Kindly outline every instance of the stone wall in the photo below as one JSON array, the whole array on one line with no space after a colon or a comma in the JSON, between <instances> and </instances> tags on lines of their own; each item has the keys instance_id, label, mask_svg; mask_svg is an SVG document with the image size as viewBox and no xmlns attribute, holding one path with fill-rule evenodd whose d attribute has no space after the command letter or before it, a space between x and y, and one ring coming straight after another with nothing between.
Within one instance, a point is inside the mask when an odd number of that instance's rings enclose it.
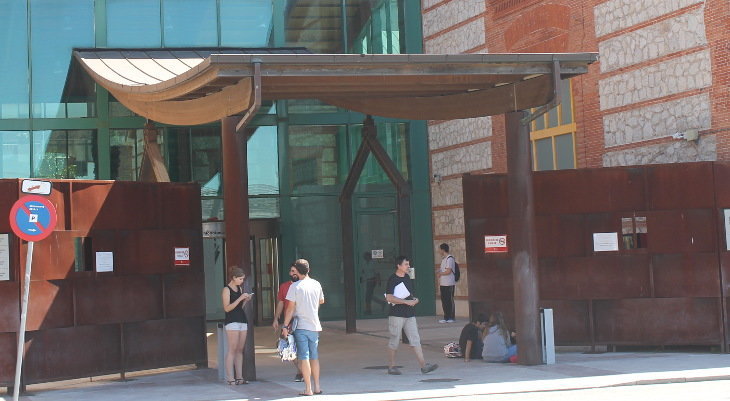
<instances>
[{"instance_id":1,"label":"stone wall","mask_svg":"<svg viewBox=\"0 0 730 401\"><path fill-rule=\"evenodd\" d=\"M709 94L700 94L665 102L605 115L603 120L605 144L607 148L660 138L677 133L681 133L691 129L703 130L711 128L711 107Z\"/></svg>"},{"instance_id":2,"label":"stone wall","mask_svg":"<svg viewBox=\"0 0 730 401\"><path fill-rule=\"evenodd\" d=\"M650 26L623 34L604 41L599 44L599 52L602 56L600 66L603 73L639 63L684 50L690 49L707 44L703 10L699 9L670 19L664 20Z\"/></svg>"},{"instance_id":3,"label":"stone wall","mask_svg":"<svg viewBox=\"0 0 730 401\"><path fill-rule=\"evenodd\" d=\"M491 168L492 160L491 138L492 132L492 118L475 118L449 121L432 121L428 123L431 175L436 177L431 184L432 206L432 219L434 238L434 267L440 266L441 259L437 254L438 245L444 242L449 243L461 268L462 278L457 285L456 293L457 303L457 316L468 316L467 289L467 268L464 247L463 195L461 174L476 171L485 171ZM423 13L424 53L439 54L452 54L478 52L485 52L486 30L484 19L488 3L484 0L423 0ZM440 314L440 302L437 302L437 308Z\"/></svg>"},{"instance_id":4,"label":"stone wall","mask_svg":"<svg viewBox=\"0 0 730 401\"><path fill-rule=\"evenodd\" d=\"M632 148L620 151L608 152L604 155L604 166L608 167L638 165L706 161L712 161L716 160L717 154L717 142L715 134L707 136L702 136L697 142L684 140Z\"/></svg>"},{"instance_id":5,"label":"stone wall","mask_svg":"<svg viewBox=\"0 0 730 401\"><path fill-rule=\"evenodd\" d=\"M610 0L598 5L594 8L595 24L595 32L598 37L612 33L633 26L698 3L702 3L704 0Z\"/></svg>"},{"instance_id":6,"label":"stone wall","mask_svg":"<svg viewBox=\"0 0 730 401\"><path fill-rule=\"evenodd\" d=\"M602 110L624 106L671 95L690 90L709 87L712 82L710 56L709 50L703 50L698 52L690 54L603 79L599 83L600 102Z\"/></svg>"}]
</instances>

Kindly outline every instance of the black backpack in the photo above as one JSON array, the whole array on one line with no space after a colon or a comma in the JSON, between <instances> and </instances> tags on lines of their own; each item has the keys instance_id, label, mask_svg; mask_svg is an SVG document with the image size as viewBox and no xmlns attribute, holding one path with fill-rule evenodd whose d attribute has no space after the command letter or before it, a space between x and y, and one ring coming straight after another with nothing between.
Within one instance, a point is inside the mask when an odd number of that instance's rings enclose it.
<instances>
[{"instance_id":1,"label":"black backpack","mask_svg":"<svg viewBox=\"0 0 730 401\"><path fill-rule=\"evenodd\" d=\"M460 273L459 266L454 257L450 255L449 257L453 259L454 261L454 267L453 271L455 280L457 283L460 279Z\"/></svg>"}]
</instances>

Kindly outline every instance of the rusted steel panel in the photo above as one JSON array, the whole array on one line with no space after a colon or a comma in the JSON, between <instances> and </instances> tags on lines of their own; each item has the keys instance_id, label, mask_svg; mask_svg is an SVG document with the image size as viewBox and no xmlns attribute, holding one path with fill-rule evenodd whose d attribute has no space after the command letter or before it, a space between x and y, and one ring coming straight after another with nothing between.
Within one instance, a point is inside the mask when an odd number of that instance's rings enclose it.
<instances>
[{"instance_id":1,"label":"rusted steel panel","mask_svg":"<svg viewBox=\"0 0 730 401\"><path fill-rule=\"evenodd\" d=\"M718 208L730 208L730 185L726 185L730 182L730 163L722 163L716 162L713 163L714 173L714 186L717 205Z\"/></svg>"},{"instance_id":2,"label":"rusted steel panel","mask_svg":"<svg viewBox=\"0 0 730 401\"><path fill-rule=\"evenodd\" d=\"M202 222L200 191L200 186L188 184L183 185L175 184L165 185L164 196L159 196L160 202L159 210L161 227L165 227L171 229L186 229L193 227L201 226Z\"/></svg>"},{"instance_id":3,"label":"rusted steel panel","mask_svg":"<svg viewBox=\"0 0 730 401\"><path fill-rule=\"evenodd\" d=\"M584 216L580 215L564 215L552 214L548 215L537 216L537 224L538 254L540 258L546 257L571 256L585 256L590 248L587 248L588 244L586 238L588 235L585 230Z\"/></svg>"},{"instance_id":4,"label":"rusted steel panel","mask_svg":"<svg viewBox=\"0 0 730 401\"><path fill-rule=\"evenodd\" d=\"M588 344L591 342L590 331L590 323L588 301L584 300L546 300L539 303L542 308L553 308L555 342L560 344L567 345Z\"/></svg>"},{"instance_id":5,"label":"rusted steel panel","mask_svg":"<svg viewBox=\"0 0 730 401\"><path fill-rule=\"evenodd\" d=\"M180 272L163 276L166 318L201 316L205 315L205 300L204 275L202 271L191 271L187 272Z\"/></svg>"},{"instance_id":6,"label":"rusted steel panel","mask_svg":"<svg viewBox=\"0 0 730 401\"><path fill-rule=\"evenodd\" d=\"M507 200L507 179L506 175L500 174L493 174L489 176L490 180L485 180L482 175L471 175L467 174L463 176L464 209L469 211L470 218L501 217L507 217L509 210Z\"/></svg>"},{"instance_id":7,"label":"rusted steel panel","mask_svg":"<svg viewBox=\"0 0 730 401\"><path fill-rule=\"evenodd\" d=\"M0 281L0 332L17 332L20 321L20 285L18 281Z\"/></svg>"},{"instance_id":8,"label":"rusted steel panel","mask_svg":"<svg viewBox=\"0 0 730 401\"><path fill-rule=\"evenodd\" d=\"M74 242L73 238L79 235L72 232L66 231L54 231L50 236L42 241L36 242L34 246L32 274L32 280L58 280L67 278L74 268ZM27 252L27 243L24 242L20 247L20 262L19 260L20 275L24 277Z\"/></svg>"},{"instance_id":9,"label":"rusted steel panel","mask_svg":"<svg viewBox=\"0 0 730 401\"><path fill-rule=\"evenodd\" d=\"M652 256L655 297L717 297L720 293L720 281L717 254L712 253L661 254Z\"/></svg>"},{"instance_id":10,"label":"rusted steel panel","mask_svg":"<svg viewBox=\"0 0 730 401\"><path fill-rule=\"evenodd\" d=\"M0 181L0 210L5 210L9 212L12 207L13 203L19 199L19 189L20 181L15 179L4 179ZM11 233L10 222L6 215L2 215L0 219L0 232L5 233Z\"/></svg>"},{"instance_id":11,"label":"rusted steel panel","mask_svg":"<svg viewBox=\"0 0 730 401\"><path fill-rule=\"evenodd\" d=\"M101 277L94 279L81 279L76 281L76 299L77 321L78 325L115 323L158 319L162 318L162 295L160 279L158 276L146 275L138 275L134 276L117 276Z\"/></svg>"},{"instance_id":12,"label":"rusted steel panel","mask_svg":"<svg viewBox=\"0 0 730 401\"><path fill-rule=\"evenodd\" d=\"M650 296L649 255L630 255L626 256L614 255L607 256L559 258L551 259L541 259L540 270L541 294L542 299L564 300L577 299L607 299L643 297Z\"/></svg>"},{"instance_id":13,"label":"rusted steel panel","mask_svg":"<svg viewBox=\"0 0 730 401\"><path fill-rule=\"evenodd\" d=\"M707 345L722 343L719 324L719 298L654 298L652 299L634 299L600 300L594 301L594 307L597 343L604 344L639 344L672 345L686 344Z\"/></svg>"},{"instance_id":14,"label":"rusted steel panel","mask_svg":"<svg viewBox=\"0 0 730 401\"><path fill-rule=\"evenodd\" d=\"M708 162L701 163L682 163L651 166L646 166L648 200L647 201L647 209L652 210L714 208L714 183L712 179L713 173L712 163Z\"/></svg>"},{"instance_id":15,"label":"rusted steel panel","mask_svg":"<svg viewBox=\"0 0 730 401\"><path fill-rule=\"evenodd\" d=\"M207 361L205 341L205 332L204 321L202 317L193 318L154 320L124 324L124 358L126 370L135 370L196 363L203 363ZM176 333L172 337L170 333Z\"/></svg>"},{"instance_id":16,"label":"rusted steel panel","mask_svg":"<svg viewBox=\"0 0 730 401\"><path fill-rule=\"evenodd\" d=\"M16 333L4 333L0 332L0 386L11 386L14 382L15 368L17 352L17 341L18 341Z\"/></svg>"},{"instance_id":17,"label":"rusted steel panel","mask_svg":"<svg viewBox=\"0 0 730 401\"><path fill-rule=\"evenodd\" d=\"M653 211L643 213L647 218L647 240L649 251L653 253L677 253L714 252L717 247L717 228L713 209L693 210L675 210Z\"/></svg>"},{"instance_id":18,"label":"rusted steel panel","mask_svg":"<svg viewBox=\"0 0 730 401\"><path fill-rule=\"evenodd\" d=\"M52 190L50 195L46 196L56 208L57 212L57 222L55 231L70 230L70 222L67 217L72 216L71 207L68 201L68 196L70 192L71 184L69 181L52 181ZM22 196L26 194L21 194Z\"/></svg>"},{"instance_id":19,"label":"rusted steel panel","mask_svg":"<svg viewBox=\"0 0 730 401\"><path fill-rule=\"evenodd\" d=\"M77 230L88 230L92 228L99 230L118 229L147 229L160 227L159 199L160 191L155 184L118 181L106 184L92 183L74 183L72 196L73 208L77 210L83 210L83 213L74 213L72 220L72 229Z\"/></svg>"},{"instance_id":20,"label":"rusted steel panel","mask_svg":"<svg viewBox=\"0 0 730 401\"><path fill-rule=\"evenodd\" d=\"M618 233L620 238L621 228L621 215L616 213L591 213L587 214L584 214L585 234L583 241L589 255L595 254L594 250L593 235L595 233L607 233L614 232Z\"/></svg>"},{"instance_id":21,"label":"rusted steel panel","mask_svg":"<svg viewBox=\"0 0 730 401\"><path fill-rule=\"evenodd\" d=\"M608 212L644 208L643 176L640 170L628 169L583 169L579 170L568 170L535 172L536 213L539 215L551 213L567 214Z\"/></svg>"},{"instance_id":22,"label":"rusted steel panel","mask_svg":"<svg viewBox=\"0 0 730 401\"><path fill-rule=\"evenodd\" d=\"M511 259L496 257L486 261L482 261L475 264L469 264L469 288L470 300L476 301L499 300L513 300L512 278Z\"/></svg>"},{"instance_id":23,"label":"rusted steel panel","mask_svg":"<svg viewBox=\"0 0 730 401\"><path fill-rule=\"evenodd\" d=\"M92 232L95 251L114 251L115 272L120 275L137 274L161 274L170 273L180 268L174 266L174 247L190 247L190 266L181 267L185 269L202 269L202 238L199 230L187 229L179 229L171 230L159 229L157 230L146 230L130 231L126 230L110 231L96 231Z\"/></svg>"},{"instance_id":24,"label":"rusted steel panel","mask_svg":"<svg viewBox=\"0 0 730 401\"><path fill-rule=\"evenodd\" d=\"M503 235L509 232L508 227L509 219L502 217L494 217L484 219L486 218L471 219L465 222L466 241L469 243L467 247L468 259L473 261L486 260L496 256L500 256L506 257L506 254L484 254L484 235Z\"/></svg>"},{"instance_id":25,"label":"rusted steel panel","mask_svg":"<svg viewBox=\"0 0 730 401\"><path fill-rule=\"evenodd\" d=\"M28 307L27 330L31 331L73 326L73 315L74 311L73 302L73 282L66 280L42 281L31 280L30 294Z\"/></svg>"},{"instance_id":26,"label":"rusted steel panel","mask_svg":"<svg viewBox=\"0 0 730 401\"><path fill-rule=\"evenodd\" d=\"M27 332L26 353L23 370L25 382L29 384L57 380L106 374L118 372L121 366L120 341L120 325L94 325Z\"/></svg>"}]
</instances>

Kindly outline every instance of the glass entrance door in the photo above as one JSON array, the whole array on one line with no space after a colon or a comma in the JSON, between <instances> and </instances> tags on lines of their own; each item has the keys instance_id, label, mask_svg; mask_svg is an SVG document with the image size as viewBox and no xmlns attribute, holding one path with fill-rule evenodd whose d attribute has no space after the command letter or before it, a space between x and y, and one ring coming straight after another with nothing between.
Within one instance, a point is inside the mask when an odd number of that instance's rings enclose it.
<instances>
[{"instance_id":1,"label":"glass entrance door","mask_svg":"<svg viewBox=\"0 0 730 401\"><path fill-rule=\"evenodd\" d=\"M388 310L384 295L388 278L394 271L394 260L399 251L397 223L397 215L395 210L387 211L362 211L356 212L355 226L356 258L355 262L357 286L357 310L358 318L377 318L387 316Z\"/></svg>"},{"instance_id":2,"label":"glass entrance door","mask_svg":"<svg viewBox=\"0 0 730 401\"><path fill-rule=\"evenodd\" d=\"M256 325L268 324L272 322L276 303L276 291L279 281L280 255L280 248L278 226L278 222L272 219L250 220L250 228L251 262L253 275L252 288L255 293L254 297L256 314Z\"/></svg>"},{"instance_id":3,"label":"glass entrance door","mask_svg":"<svg viewBox=\"0 0 730 401\"><path fill-rule=\"evenodd\" d=\"M257 323L270 322L273 320L274 309L276 305L275 294L275 289L278 282L277 275L279 263L279 245L277 236L268 238L260 238L258 241L258 253L259 257L256 272L258 277L256 290L259 298L258 307L258 316Z\"/></svg>"}]
</instances>

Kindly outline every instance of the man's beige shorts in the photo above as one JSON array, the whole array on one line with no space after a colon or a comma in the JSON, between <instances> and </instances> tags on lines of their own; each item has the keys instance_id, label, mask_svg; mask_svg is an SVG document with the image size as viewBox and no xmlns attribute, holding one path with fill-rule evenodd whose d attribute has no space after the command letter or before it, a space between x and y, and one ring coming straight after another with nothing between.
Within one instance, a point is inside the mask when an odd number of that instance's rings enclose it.
<instances>
[{"instance_id":1,"label":"man's beige shorts","mask_svg":"<svg viewBox=\"0 0 730 401\"><path fill-rule=\"evenodd\" d=\"M388 323L390 335L388 345L390 349L397 349L401 340L401 334L404 330L410 346L420 346L420 337L418 331L417 323L415 317L403 318L404 317L389 316Z\"/></svg>"}]
</instances>

